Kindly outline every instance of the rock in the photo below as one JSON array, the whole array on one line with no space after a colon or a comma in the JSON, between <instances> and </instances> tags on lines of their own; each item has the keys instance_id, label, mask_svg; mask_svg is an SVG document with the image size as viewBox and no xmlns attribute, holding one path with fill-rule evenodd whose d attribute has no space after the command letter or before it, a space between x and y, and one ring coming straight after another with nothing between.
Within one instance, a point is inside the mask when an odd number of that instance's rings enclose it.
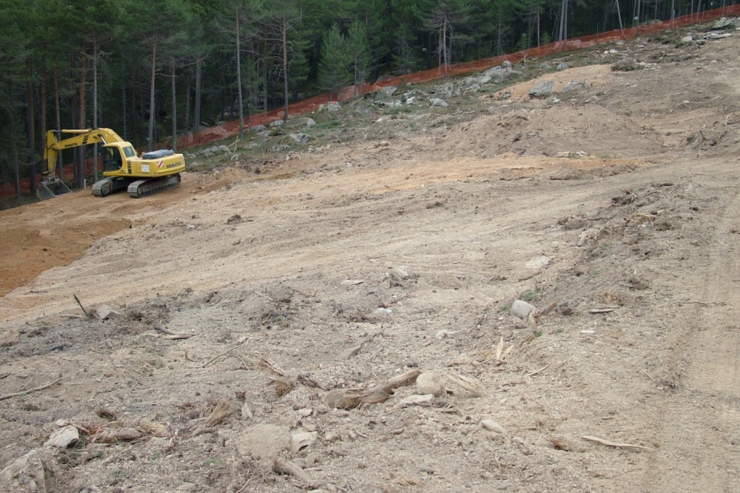
<instances>
[{"instance_id":1,"label":"rock","mask_svg":"<svg viewBox=\"0 0 740 493\"><path fill-rule=\"evenodd\" d=\"M562 92L565 93L575 92L586 91L590 89L590 85L585 81L580 80L576 81L569 81L564 87Z\"/></svg>"},{"instance_id":2,"label":"rock","mask_svg":"<svg viewBox=\"0 0 740 493\"><path fill-rule=\"evenodd\" d=\"M549 265L551 261L551 257L541 256L537 256L532 259L525 264L526 267L530 269L537 269L545 267Z\"/></svg>"},{"instance_id":3,"label":"rock","mask_svg":"<svg viewBox=\"0 0 740 493\"><path fill-rule=\"evenodd\" d=\"M304 125L308 128L309 128L315 125L317 123L312 118L306 117L301 120L303 124Z\"/></svg>"},{"instance_id":4,"label":"rock","mask_svg":"<svg viewBox=\"0 0 740 493\"><path fill-rule=\"evenodd\" d=\"M266 127L263 125L255 125L257 126L250 127L250 130L254 132L262 132L266 130Z\"/></svg>"},{"instance_id":5,"label":"rock","mask_svg":"<svg viewBox=\"0 0 740 493\"><path fill-rule=\"evenodd\" d=\"M330 101L329 103L320 105L318 110L319 112L326 111L332 112L341 110L341 106L338 102L334 101Z\"/></svg>"},{"instance_id":6,"label":"rock","mask_svg":"<svg viewBox=\"0 0 740 493\"><path fill-rule=\"evenodd\" d=\"M740 26L740 18L733 18L727 19L729 18L722 17L713 24L712 29L721 29L734 28Z\"/></svg>"},{"instance_id":7,"label":"rock","mask_svg":"<svg viewBox=\"0 0 740 493\"><path fill-rule=\"evenodd\" d=\"M121 317L122 313L105 304L103 304L96 307L91 311L91 315L98 320L108 320L106 319Z\"/></svg>"},{"instance_id":8,"label":"rock","mask_svg":"<svg viewBox=\"0 0 740 493\"><path fill-rule=\"evenodd\" d=\"M298 143L302 143L306 142L310 140L310 136L307 135L302 133L290 133L289 136L291 139Z\"/></svg>"},{"instance_id":9,"label":"rock","mask_svg":"<svg viewBox=\"0 0 740 493\"><path fill-rule=\"evenodd\" d=\"M290 440L290 451L294 454L298 452L304 448L308 447L313 444L317 440L318 436L318 432L304 432L302 433L295 433L291 435Z\"/></svg>"},{"instance_id":10,"label":"rock","mask_svg":"<svg viewBox=\"0 0 740 493\"><path fill-rule=\"evenodd\" d=\"M431 406L435 395L429 394L424 395L413 395L405 398L400 401L399 404L402 407L417 406L427 407Z\"/></svg>"},{"instance_id":11,"label":"rock","mask_svg":"<svg viewBox=\"0 0 740 493\"><path fill-rule=\"evenodd\" d=\"M433 372L424 372L417 377L416 382L417 393L421 395L426 395L430 394L436 396L440 396L445 394L445 388L440 375Z\"/></svg>"},{"instance_id":12,"label":"rock","mask_svg":"<svg viewBox=\"0 0 740 493\"><path fill-rule=\"evenodd\" d=\"M279 127L283 125L284 125L284 121L282 119L278 119L273 121L268 124L269 127Z\"/></svg>"},{"instance_id":13,"label":"rock","mask_svg":"<svg viewBox=\"0 0 740 493\"><path fill-rule=\"evenodd\" d=\"M508 68L508 69L512 68L512 63L509 61L507 60L503 62L502 65L503 68Z\"/></svg>"},{"instance_id":14,"label":"rock","mask_svg":"<svg viewBox=\"0 0 740 493\"><path fill-rule=\"evenodd\" d=\"M334 389L326 394L325 401L328 407L332 409L345 409L347 410L355 408L359 405L361 400L359 396L345 394L347 393L339 389Z\"/></svg>"},{"instance_id":15,"label":"rock","mask_svg":"<svg viewBox=\"0 0 740 493\"><path fill-rule=\"evenodd\" d=\"M290 435L287 428L275 425L267 424L262 424L249 427L236 438L236 448L239 454L245 458L251 457L258 460L263 460L269 463L273 463L280 453L289 448L291 440Z\"/></svg>"},{"instance_id":16,"label":"rock","mask_svg":"<svg viewBox=\"0 0 740 493\"><path fill-rule=\"evenodd\" d=\"M530 97L539 98L543 98L548 96L553 93L554 87L554 82L550 80L543 80L534 84L534 86L530 89L529 94Z\"/></svg>"},{"instance_id":17,"label":"rock","mask_svg":"<svg viewBox=\"0 0 740 493\"><path fill-rule=\"evenodd\" d=\"M429 103L433 106L438 107L447 107L448 103L442 99L438 98L431 98Z\"/></svg>"},{"instance_id":18,"label":"rock","mask_svg":"<svg viewBox=\"0 0 740 493\"><path fill-rule=\"evenodd\" d=\"M53 484L54 472L48 465L48 463L42 451L38 449L33 449L0 471L0 490L15 493L46 493L50 491L56 491Z\"/></svg>"},{"instance_id":19,"label":"rock","mask_svg":"<svg viewBox=\"0 0 740 493\"><path fill-rule=\"evenodd\" d=\"M529 315L535 308L534 306L522 300L515 300L512 304L511 309L511 313L516 316L522 319L526 319Z\"/></svg>"},{"instance_id":20,"label":"rock","mask_svg":"<svg viewBox=\"0 0 740 493\"><path fill-rule=\"evenodd\" d=\"M385 87L380 89L378 92L380 95L389 97L396 93L398 89L396 86L388 86L390 87Z\"/></svg>"},{"instance_id":21,"label":"rock","mask_svg":"<svg viewBox=\"0 0 740 493\"><path fill-rule=\"evenodd\" d=\"M245 419L252 419L254 415L250 407L246 401L242 406L241 413L242 417Z\"/></svg>"},{"instance_id":22,"label":"rock","mask_svg":"<svg viewBox=\"0 0 740 493\"><path fill-rule=\"evenodd\" d=\"M392 310L388 308L380 307L375 310L374 313L378 315L387 316L392 315L393 311Z\"/></svg>"},{"instance_id":23,"label":"rock","mask_svg":"<svg viewBox=\"0 0 740 493\"><path fill-rule=\"evenodd\" d=\"M65 449L75 444L79 441L79 432L75 426L68 425L52 433L49 439L45 444L45 446L54 447Z\"/></svg>"},{"instance_id":24,"label":"rock","mask_svg":"<svg viewBox=\"0 0 740 493\"><path fill-rule=\"evenodd\" d=\"M410 104L414 104L415 100L415 97L413 96L405 99L405 104L410 105Z\"/></svg>"},{"instance_id":25,"label":"rock","mask_svg":"<svg viewBox=\"0 0 740 493\"><path fill-rule=\"evenodd\" d=\"M688 36L684 36L680 39L681 43L690 43L694 41L694 39L692 35L686 35Z\"/></svg>"},{"instance_id":26,"label":"rock","mask_svg":"<svg viewBox=\"0 0 740 493\"><path fill-rule=\"evenodd\" d=\"M567 63L560 63L556 66L556 70L559 71L565 70L569 68L569 64Z\"/></svg>"},{"instance_id":27,"label":"rock","mask_svg":"<svg viewBox=\"0 0 740 493\"><path fill-rule=\"evenodd\" d=\"M501 434L506 434L506 430L502 426L492 419L483 419L480 423L481 427L486 430L495 432Z\"/></svg>"}]
</instances>

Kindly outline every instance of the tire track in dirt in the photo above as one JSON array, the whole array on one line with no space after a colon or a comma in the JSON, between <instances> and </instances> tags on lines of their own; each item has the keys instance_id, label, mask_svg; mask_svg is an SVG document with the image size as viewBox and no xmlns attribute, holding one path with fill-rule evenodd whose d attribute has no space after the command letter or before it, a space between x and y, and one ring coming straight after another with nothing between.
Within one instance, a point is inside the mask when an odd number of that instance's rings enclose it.
<instances>
[{"instance_id":1,"label":"tire track in dirt","mask_svg":"<svg viewBox=\"0 0 740 493\"><path fill-rule=\"evenodd\" d=\"M675 370L684 376L678 379L678 389L665 395L659 409L658 450L654 453L646 472L643 491L660 492L721 492L740 491L740 324L740 296L733 287L740 281L740 235L733 233L738 227L737 211L740 207L740 190L736 190L735 197L730 200L718 222L710 264L703 275L698 275L699 284L704 286L699 307L696 311L693 331L678 336Z\"/></svg>"}]
</instances>

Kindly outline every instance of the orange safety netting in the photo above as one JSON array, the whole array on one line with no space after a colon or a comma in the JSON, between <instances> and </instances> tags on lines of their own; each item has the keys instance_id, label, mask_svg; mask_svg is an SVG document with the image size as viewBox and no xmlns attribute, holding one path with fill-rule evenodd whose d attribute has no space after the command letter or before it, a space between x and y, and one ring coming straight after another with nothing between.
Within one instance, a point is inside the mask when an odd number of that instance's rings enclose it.
<instances>
[{"instance_id":1,"label":"orange safety netting","mask_svg":"<svg viewBox=\"0 0 740 493\"><path fill-rule=\"evenodd\" d=\"M679 17L669 21L656 21L651 24L560 41L510 54L418 72L384 80L358 88L354 86L346 87L339 92L337 99L341 101L351 100L358 94L373 92L385 87L411 83L421 83L452 76L481 71L500 65L506 61L515 64L526 58L538 58L564 52L577 50L615 41L633 39L640 35L651 34L666 30L719 19L725 17L740 15L740 4ZM179 137L177 141L178 149L203 145L238 135L240 121L236 120ZM326 93L288 106L290 117L316 112L321 105L330 102L330 95ZM284 109L280 108L245 118L245 128L268 124L276 120L284 118ZM15 196L12 182L0 185L0 200ZM25 178L21 185L22 193L29 193L29 179ZM71 165L65 167L65 177L71 173ZM86 167L89 171L92 160L88 160Z\"/></svg>"}]
</instances>

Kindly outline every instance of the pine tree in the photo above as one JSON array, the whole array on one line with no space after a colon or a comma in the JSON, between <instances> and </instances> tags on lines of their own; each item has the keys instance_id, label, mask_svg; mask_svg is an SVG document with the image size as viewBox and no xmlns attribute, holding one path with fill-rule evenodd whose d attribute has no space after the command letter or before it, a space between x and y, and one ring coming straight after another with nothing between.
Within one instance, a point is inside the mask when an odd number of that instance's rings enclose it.
<instances>
[{"instance_id":1,"label":"pine tree","mask_svg":"<svg viewBox=\"0 0 740 493\"><path fill-rule=\"evenodd\" d=\"M335 23L330 30L324 36L321 49L321 60L319 66L319 80L321 87L329 91L331 101L335 93L348 84L352 81L352 74L350 65L351 61L350 53L348 52L346 40L339 30L339 26Z\"/></svg>"},{"instance_id":2,"label":"pine tree","mask_svg":"<svg viewBox=\"0 0 740 493\"><path fill-rule=\"evenodd\" d=\"M346 49L349 62L353 72L353 82L355 89L355 97L357 97L358 89L361 90L366 81L371 59L370 47L368 42L365 24L359 21L354 21L350 27L346 41Z\"/></svg>"}]
</instances>

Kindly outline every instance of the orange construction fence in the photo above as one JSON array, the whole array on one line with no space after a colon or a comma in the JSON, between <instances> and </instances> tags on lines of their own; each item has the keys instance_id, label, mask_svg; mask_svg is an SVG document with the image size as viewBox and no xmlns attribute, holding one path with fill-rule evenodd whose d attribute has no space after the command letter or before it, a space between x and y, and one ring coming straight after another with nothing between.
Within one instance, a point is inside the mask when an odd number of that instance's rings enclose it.
<instances>
[{"instance_id":1,"label":"orange construction fence","mask_svg":"<svg viewBox=\"0 0 740 493\"><path fill-rule=\"evenodd\" d=\"M725 17L740 16L740 3L716 9L678 17L668 21L655 21L650 24L555 42L515 53L423 71L383 80L357 88L353 86L346 87L339 92L337 100L342 101L352 100L356 94L373 92L385 87L411 83L423 83L451 76L483 71L508 61L515 64L526 58L538 58L564 52L573 51L606 43L632 39L640 35L657 33L666 30L716 20ZM238 135L240 122L236 120L179 137L177 141L178 149L203 145ZM330 95L326 93L303 101L289 105L289 116L303 115L317 111L321 105L330 102ZM284 108L279 108L245 118L245 128L268 124L276 120L284 118ZM0 200L15 196L12 182L0 185ZM29 193L29 181L27 177L22 184L22 193Z\"/></svg>"}]
</instances>

